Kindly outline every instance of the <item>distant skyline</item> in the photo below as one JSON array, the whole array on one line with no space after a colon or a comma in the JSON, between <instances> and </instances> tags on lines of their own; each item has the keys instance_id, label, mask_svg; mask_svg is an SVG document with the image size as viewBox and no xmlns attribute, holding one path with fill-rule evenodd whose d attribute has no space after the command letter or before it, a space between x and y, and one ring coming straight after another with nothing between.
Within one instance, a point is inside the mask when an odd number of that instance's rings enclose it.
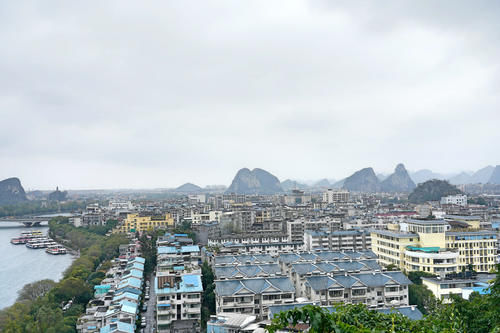
<instances>
[{"instance_id":1,"label":"distant skyline","mask_svg":"<svg viewBox=\"0 0 500 333\"><path fill-rule=\"evenodd\" d=\"M500 142L500 2L488 1L477 4L466 1L392 1L383 2L324 1L250 2L216 1L158 1L12 2L0 3L0 170L0 179L19 177L25 189L92 189L176 187L188 181L201 186L216 184L229 185L239 168L263 168L283 180L341 179L362 168L373 167L376 173L390 173L402 161L410 172L426 168L439 173L457 173L500 164L496 143Z\"/></svg>"}]
</instances>

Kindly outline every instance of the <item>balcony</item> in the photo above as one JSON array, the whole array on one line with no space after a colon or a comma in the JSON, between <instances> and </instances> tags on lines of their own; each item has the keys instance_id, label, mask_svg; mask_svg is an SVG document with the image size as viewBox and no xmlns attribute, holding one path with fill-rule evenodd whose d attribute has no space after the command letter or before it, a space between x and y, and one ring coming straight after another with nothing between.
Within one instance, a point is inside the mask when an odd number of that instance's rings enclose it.
<instances>
[{"instance_id":1,"label":"balcony","mask_svg":"<svg viewBox=\"0 0 500 333\"><path fill-rule=\"evenodd\" d=\"M384 295L389 296L398 296L402 293L401 292L399 288L400 287L389 287L384 289Z\"/></svg>"},{"instance_id":2,"label":"balcony","mask_svg":"<svg viewBox=\"0 0 500 333\"><path fill-rule=\"evenodd\" d=\"M353 289L351 292L351 297L354 298L365 298L366 296L366 289Z\"/></svg>"}]
</instances>

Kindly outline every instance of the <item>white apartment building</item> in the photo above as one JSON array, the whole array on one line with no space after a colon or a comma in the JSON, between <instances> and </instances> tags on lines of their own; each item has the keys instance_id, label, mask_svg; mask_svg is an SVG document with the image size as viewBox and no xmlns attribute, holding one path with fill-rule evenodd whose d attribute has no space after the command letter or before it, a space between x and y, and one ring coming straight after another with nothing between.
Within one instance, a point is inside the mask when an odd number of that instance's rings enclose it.
<instances>
[{"instance_id":1,"label":"white apartment building","mask_svg":"<svg viewBox=\"0 0 500 333\"><path fill-rule=\"evenodd\" d=\"M467 195L448 195L450 196L442 197L440 202L442 206L443 205L450 205L467 206Z\"/></svg>"},{"instance_id":2,"label":"white apartment building","mask_svg":"<svg viewBox=\"0 0 500 333\"><path fill-rule=\"evenodd\" d=\"M215 281L216 309L216 314L234 313L238 313L257 316L260 319L268 319L269 305L280 304L293 303L295 299L295 288L288 277L269 277L265 278L250 278Z\"/></svg>"},{"instance_id":3,"label":"white apartment building","mask_svg":"<svg viewBox=\"0 0 500 333\"><path fill-rule=\"evenodd\" d=\"M199 331L199 324L201 317L201 296L203 289L200 274L186 274L182 275L162 275L156 276L155 281L157 308L157 332L194 332Z\"/></svg>"},{"instance_id":4,"label":"white apartment building","mask_svg":"<svg viewBox=\"0 0 500 333\"><path fill-rule=\"evenodd\" d=\"M331 306L338 303L351 304L364 304L371 308L380 308L405 306L409 306L408 286L412 282L401 272L372 272L370 273L349 274L334 276L314 276L306 277L303 286L305 296L311 301L316 302L324 306Z\"/></svg>"},{"instance_id":5,"label":"white apartment building","mask_svg":"<svg viewBox=\"0 0 500 333\"><path fill-rule=\"evenodd\" d=\"M345 203L349 201L349 192L346 190L339 190L329 189L323 193L323 202L330 204L333 203Z\"/></svg>"},{"instance_id":6,"label":"white apartment building","mask_svg":"<svg viewBox=\"0 0 500 333\"><path fill-rule=\"evenodd\" d=\"M365 231L359 230L325 231L307 230L304 233L304 250L309 251L319 250L354 251L371 249L371 238L369 233Z\"/></svg>"},{"instance_id":7,"label":"white apartment building","mask_svg":"<svg viewBox=\"0 0 500 333\"><path fill-rule=\"evenodd\" d=\"M220 218L222 214L222 211L210 211L207 213L202 213L191 211L191 223L196 225L209 222L220 222Z\"/></svg>"},{"instance_id":8,"label":"white apartment building","mask_svg":"<svg viewBox=\"0 0 500 333\"><path fill-rule=\"evenodd\" d=\"M293 221L287 221L287 228L288 240L291 242L303 242L304 232L306 230L326 230L331 231L340 230L342 227L342 222L339 217L325 216L324 217L314 218L308 218L304 217L297 219Z\"/></svg>"}]
</instances>

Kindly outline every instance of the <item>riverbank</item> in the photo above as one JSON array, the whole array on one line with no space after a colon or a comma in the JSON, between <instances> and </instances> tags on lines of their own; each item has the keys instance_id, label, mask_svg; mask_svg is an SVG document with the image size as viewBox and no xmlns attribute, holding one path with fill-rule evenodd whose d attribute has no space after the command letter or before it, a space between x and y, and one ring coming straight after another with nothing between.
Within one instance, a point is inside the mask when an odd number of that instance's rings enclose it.
<instances>
[{"instance_id":1,"label":"riverbank","mask_svg":"<svg viewBox=\"0 0 500 333\"><path fill-rule=\"evenodd\" d=\"M16 223L5 223L0 228L0 253L2 253L2 258L0 262L0 275L2 288L0 288L0 310L15 303L19 292L26 284L45 279L50 279L56 282L63 278L63 274L77 257L71 254L55 256L48 254L42 249L30 249L23 245L14 245L10 243L10 239L19 236L21 232L28 230L41 230L44 234L49 230L48 226L36 227L28 229L23 226Z\"/></svg>"},{"instance_id":2,"label":"riverbank","mask_svg":"<svg viewBox=\"0 0 500 333\"><path fill-rule=\"evenodd\" d=\"M128 239L121 235L113 235L108 237L97 234L88 229L75 227L68 223L68 218L54 218L49 223L51 237L58 239L65 239L73 250L80 250L80 255L66 270L62 279L48 292L23 303L18 303L0 312L0 332L75 332L76 320L85 310L86 305L93 295L93 287L101 282L105 275L106 266L105 262L117 256L119 245L128 243ZM67 304L71 299L72 303L69 309L63 312L61 308L61 304ZM40 318L39 313L43 310L44 315Z\"/></svg>"}]
</instances>

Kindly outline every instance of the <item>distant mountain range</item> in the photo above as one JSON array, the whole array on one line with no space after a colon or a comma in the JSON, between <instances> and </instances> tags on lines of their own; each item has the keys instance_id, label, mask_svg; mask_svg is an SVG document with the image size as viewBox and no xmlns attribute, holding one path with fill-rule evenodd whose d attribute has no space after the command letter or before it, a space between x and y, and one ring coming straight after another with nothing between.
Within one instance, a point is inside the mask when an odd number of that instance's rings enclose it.
<instances>
[{"instance_id":1,"label":"distant mountain range","mask_svg":"<svg viewBox=\"0 0 500 333\"><path fill-rule=\"evenodd\" d=\"M433 179L448 180L452 184L457 185L461 184L494 183L491 179L495 167L491 166L487 166L481 169L480 169L475 172L462 172L458 174L453 175L449 175L436 173L430 170L425 169L410 173L411 178L413 179L416 184L421 183Z\"/></svg>"},{"instance_id":2,"label":"distant mountain range","mask_svg":"<svg viewBox=\"0 0 500 333\"><path fill-rule=\"evenodd\" d=\"M282 182L274 175L265 170L257 168L250 170L246 168L240 169L235 176L231 184L227 189L224 185L211 185L204 188L192 183L186 183L174 189L166 190L186 194L195 193L219 192L245 194L274 194L288 192L296 189L300 190L321 191L326 188L345 189L350 191L369 192L410 192L417 188L416 184L421 184L433 179L445 180L452 185L486 183L500 185L500 165L484 167L474 172L463 172L452 175L447 175L436 173L431 170L424 169L409 173L401 162L389 176L381 173L376 174L372 167L360 169L348 177L337 181L325 178L315 181L300 181L288 179ZM0 205L14 204L29 200L18 178L8 178L0 182ZM30 198L35 200L47 197L51 200L64 201L67 197L67 192L56 191L49 194L38 191L30 192Z\"/></svg>"},{"instance_id":3,"label":"distant mountain range","mask_svg":"<svg viewBox=\"0 0 500 333\"><path fill-rule=\"evenodd\" d=\"M374 171L370 166L369 168L365 168L355 172L354 174L346 178L343 184L343 188L350 191L361 192L380 192L381 184Z\"/></svg>"},{"instance_id":4,"label":"distant mountain range","mask_svg":"<svg viewBox=\"0 0 500 333\"><path fill-rule=\"evenodd\" d=\"M492 172L491 177L490 175L489 183L494 184L500 184L500 165L497 165Z\"/></svg>"},{"instance_id":5,"label":"distant mountain range","mask_svg":"<svg viewBox=\"0 0 500 333\"><path fill-rule=\"evenodd\" d=\"M281 181L281 186L284 191L291 191L296 189L301 190L308 189L309 187L308 185L301 183L298 182L293 180L288 179L282 182Z\"/></svg>"},{"instance_id":6,"label":"distant mountain range","mask_svg":"<svg viewBox=\"0 0 500 333\"><path fill-rule=\"evenodd\" d=\"M415 184L409 175L404 165L401 163L396 166L394 173L390 175L381 182L381 192L410 192L414 190L416 186Z\"/></svg>"},{"instance_id":7,"label":"distant mountain range","mask_svg":"<svg viewBox=\"0 0 500 333\"><path fill-rule=\"evenodd\" d=\"M17 178L8 178L0 182L0 205L5 205L16 204L21 202L28 201L25 191L21 184L20 180Z\"/></svg>"},{"instance_id":8,"label":"distant mountain range","mask_svg":"<svg viewBox=\"0 0 500 333\"><path fill-rule=\"evenodd\" d=\"M186 183L180 186L175 189L175 192L188 193L196 193L203 192L203 189L200 187L194 184L190 183Z\"/></svg>"},{"instance_id":9,"label":"distant mountain range","mask_svg":"<svg viewBox=\"0 0 500 333\"><path fill-rule=\"evenodd\" d=\"M280 182L278 178L265 170L257 168L250 170L247 168L243 168L238 171L231 184L225 193L248 194L258 194L269 195L284 192Z\"/></svg>"}]
</instances>

